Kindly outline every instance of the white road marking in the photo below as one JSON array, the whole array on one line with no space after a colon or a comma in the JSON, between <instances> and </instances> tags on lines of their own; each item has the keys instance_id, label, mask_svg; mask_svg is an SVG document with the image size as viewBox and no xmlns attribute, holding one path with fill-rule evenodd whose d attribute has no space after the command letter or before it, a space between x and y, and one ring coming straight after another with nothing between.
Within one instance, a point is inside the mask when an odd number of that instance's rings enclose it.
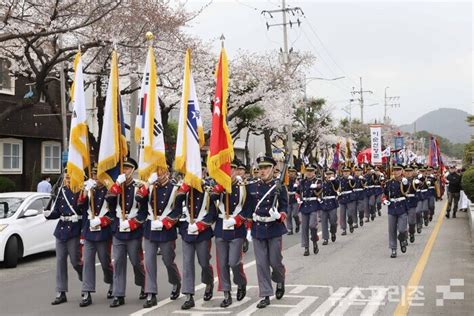
<instances>
[{"instance_id":1,"label":"white road marking","mask_svg":"<svg viewBox=\"0 0 474 316\"><path fill-rule=\"evenodd\" d=\"M373 294L370 299L369 303L365 306L364 310L361 312L361 316L367 316L374 315L377 311L381 305L383 305L382 301L383 302L387 294L389 289L388 288L380 287L372 287L371 289Z\"/></svg>"},{"instance_id":2,"label":"white road marking","mask_svg":"<svg viewBox=\"0 0 474 316\"><path fill-rule=\"evenodd\" d=\"M329 298L320 305L311 315L312 316L320 316L324 315L330 311L337 303L337 302L343 298L350 289L349 287L341 287L331 294Z\"/></svg>"}]
</instances>

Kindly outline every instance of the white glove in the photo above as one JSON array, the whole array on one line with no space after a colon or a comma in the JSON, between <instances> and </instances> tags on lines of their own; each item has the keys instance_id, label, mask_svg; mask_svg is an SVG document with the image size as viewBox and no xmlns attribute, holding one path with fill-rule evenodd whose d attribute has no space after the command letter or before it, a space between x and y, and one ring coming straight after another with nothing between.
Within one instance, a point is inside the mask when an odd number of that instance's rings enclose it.
<instances>
[{"instance_id":1,"label":"white glove","mask_svg":"<svg viewBox=\"0 0 474 316\"><path fill-rule=\"evenodd\" d=\"M88 180L84 182L84 188L86 191L90 191L92 189L96 187L97 183L96 181L92 179L88 179Z\"/></svg>"},{"instance_id":2,"label":"white glove","mask_svg":"<svg viewBox=\"0 0 474 316\"><path fill-rule=\"evenodd\" d=\"M152 173L148 179L148 183L151 185L157 181L158 180L158 176L156 172L155 172L153 173Z\"/></svg>"},{"instance_id":3,"label":"white glove","mask_svg":"<svg viewBox=\"0 0 474 316\"><path fill-rule=\"evenodd\" d=\"M418 174L417 178L420 179L424 176L422 174Z\"/></svg>"},{"instance_id":4,"label":"white glove","mask_svg":"<svg viewBox=\"0 0 474 316\"><path fill-rule=\"evenodd\" d=\"M43 213L44 217L47 218L50 216L52 211L50 210L44 210Z\"/></svg>"},{"instance_id":5,"label":"white glove","mask_svg":"<svg viewBox=\"0 0 474 316\"><path fill-rule=\"evenodd\" d=\"M188 229L188 233L190 234L194 234L198 232L198 228L196 223L192 223L194 224L189 224Z\"/></svg>"},{"instance_id":6,"label":"white glove","mask_svg":"<svg viewBox=\"0 0 474 316\"><path fill-rule=\"evenodd\" d=\"M407 185L408 183L408 179L404 177L403 179L402 177L402 183L403 185Z\"/></svg>"},{"instance_id":7,"label":"white glove","mask_svg":"<svg viewBox=\"0 0 474 316\"><path fill-rule=\"evenodd\" d=\"M415 179L414 182L416 184L420 184L421 183L419 179Z\"/></svg>"},{"instance_id":8,"label":"white glove","mask_svg":"<svg viewBox=\"0 0 474 316\"><path fill-rule=\"evenodd\" d=\"M252 215L252 219L255 223L257 220L257 215L258 214L254 213Z\"/></svg>"},{"instance_id":9,"label":"white glove","mask_svg":"<svg viewBox=\"0 0 474 316\"><path fill-rule=\"evenodd\" d=\"M374 174L375 172L376 171L372 169L371 171L370 169L370 173Z\"/></svg>"},{"instance_id":10,"label":"white glove","mask_svg":"<svg viewBox=\"0 0 474 316\"><path fill-rule=\"evenodd\" d=\"M387 206L391 204L392 203L388 200L384 200L383 203L383 204Z\"/></svg>"},{"instance_id":11,"label":"white glove","mask_svg":"<svg viewBox=\"0 0 474 316\"><path fill-rule=\"evenodd\" d=\"M100 225L101 221L99 217L95 217L92 219L90 219L89 224L90 222L90 227L96 227Z\"/></svg>"},{"instance_id":12,"label":"white glove","mask_svg":"<svg viewBox=\"0 0 474 316\"><path fill-rule=\"evenodd\" d=\"M312 183L310 186L311 189L316 189L317 187L316 183Z\"/></svg>"},{"instance_id":13,"label":"white glove","mask_svg":"<svg viewBox=\"0 0 474 316\"><path fill-rule=\"evenodd\" d=\"M158 220L152 220L151 223L151 229L154 230L162 230L163 228L163 223L162 221L157 219Z\"/></svg>"},{"instance_id":14,"label":"white glove","mask_svg":"<svg viewBox=\"0 0 474 316\"><path fill-rule=\"evenodd\" d=\"M129 221L127 220L120 220L120 230L122 231L129 230L130 228Z\"/></svg>"},{"instance_id":15,"label":"white glove","mask_svg":"<svg viewBox=\"0 0 474 316\"><path fill-rule=\"evenodd\" d=\"M353 176L351 175L349 175L348 178L349 180L353 180Z\"/></svg>"},{"instance_id":16,"label":"white glove","mask_svg":"<svg viewBox=\"0 0 474 316\"><path fill-rule=\"evenodd\" d=\"M447 172L445 172L444 176L446 177L450 174L448 170Z\"/></svg>"},{"instance_id":17,"label":"white glove","mask_svg":"<svg viewBox=\"0 0 474 316\"><path fill-rule=\"evenodd\" d=\"M294 188L298 188L298 183L295 182L293 185Z\"/></svg>"},{"instance_id":18,"label":"white glove","mask_svg":"<svg viewBox=\"0 0 474 316\"><path fill-rule=\"evenodd\" d=\"M364 180L364 178L361 174L359 177L360 180Z\"/></svg>"},{"instance_id":19,"label":"white glove","mask_svg":"<svg viewBox=\"0 0 474 316\"><path fill-rule=\"evenodd\" d=\"M234 218L230 217L228 219L224 219L223 222L223 227L228 229L234 227L235 223L236 225L236 220Z\"/></svg>"},{"instance_id":20,"label":"white glove","mask_svg":"<svg viewBox=\"0 0 474 316\"><path fill-rule=\"evenodd\" d=\"M250 242L252 242L253 239L251 234L251 230L250 229L248 230L247 231L246 239Z\"/></svg>"},{"instance_id":21,"label":"white glove","mask_svg":"<svg viewBox=\"0 0 474 316\"><path fill-rule=\"evenodd\" d=\"M121 174L117 177L116 182L117 183L120 185L126 181L126 176L125 174Z\"/></svg>"},{"instance_id":22,"label":"white glove","mask_svg":"<svg viewBox=\"0 0 474 316\"><path fill-rule=\"evenodd\" d=\"M384 177L380 177L380 179L382 182L385 178Z\"/></svg>"},{"instance_id":23,"label":"white glove","mask_svg":"<svg viewBox=\"0 0 474 316\"><path fill-rule=\"evenodd\" d=\"M329 179L330 181L334 181L335 179L334 175L333 177L332 175Z\"/></svg>"},{"instance_id":24,"label":"white glove","mask_svg":"<svg viewBox=\"0 0 474 316\"><path fill-rule=\"evenodd\" d=\"M431 185L431 181L427 181L426 183L429 187Z\"/></svg>"},{"instance_id":25,"label":"white glove","mask_svg":"<svg viewBox=\"0 0 474 316\"><path fill-rule=\"evenodd\" d=\"M236 181L239 182L243 181L242 180L242 177L238 175L236 177Z\"/></svg>"},{"instance_id":26,"label":"white glove","mask_svg":"<svg viewBox=\"0 0 474 316\"><path fill-rule=\"evenodd\" d=\"M281 218L281 214L274 208L271 208L269 211L270 216L274 219L277 220L279 220Z\"/></svg>"}]
</instances>

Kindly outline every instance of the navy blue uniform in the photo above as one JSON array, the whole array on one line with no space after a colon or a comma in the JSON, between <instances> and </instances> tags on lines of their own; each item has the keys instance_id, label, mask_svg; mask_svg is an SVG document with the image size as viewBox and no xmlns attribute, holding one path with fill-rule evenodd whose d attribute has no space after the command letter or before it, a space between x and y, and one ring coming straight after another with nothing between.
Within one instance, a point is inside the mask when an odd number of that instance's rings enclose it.
<instances>
[{"instance_id":1,"label":"navy blue uniform","mask_svg":"<svg viewBox=\"0 0 474 316\"><path fill-rule=\"evenodd\" d=\"M112 237L111 223L112 223L114 219L108 210L101 216L101 210L103 213L104 203L106 202L107 188L104 186L93 188L93 195L95 216L107 217L107 219L101 221L101 227L100 231L90 231L90 221L88 212L84 212L83 221L82 233L82 237L86 240L93 241L101 241L110 240ZM85 202L84 200L85 209L89 210L89 212L93 212L90 206L89 196L87 196Z\"/></svg>"},{"instance_id":2,"label":"navy blue uniform","mask_svg":"<svg viewBox=\"0 0 474 316\"><path fill-rule=\"evenodd\" d=\"M398 232L398 239L403 246L406 242L407 220L407 203L405 195L409 186L409 180L406 184L402 184L402 180L392 179L387 181L384 190L385 198L391 203L388 205L389 237L389 248L396 252L397 246L397 230Z\"/></svg>"}]
</instances>

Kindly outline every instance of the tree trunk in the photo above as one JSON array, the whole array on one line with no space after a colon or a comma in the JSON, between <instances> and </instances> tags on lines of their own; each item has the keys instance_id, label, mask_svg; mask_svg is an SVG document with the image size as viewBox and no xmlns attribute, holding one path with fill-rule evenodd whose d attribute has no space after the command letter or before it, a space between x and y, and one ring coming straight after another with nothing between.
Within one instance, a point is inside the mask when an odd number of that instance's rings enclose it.
<instances>
[{"instance_id":1,"label":"tree trunk","mask_svg":"<svg viewBox=\"0 0 474 316\"><path fill-rule=\"evenodd\" d=\"M248 167L249 166L251 161L250 160L250 156L248 144L249 143L250 129L248 129L247 132L245 140L245 163Z\"/></svg>"},{"instance_id":2,"label":"tree trunk","mask_svg":"<svg viewBox=\"0 0 474 316\"><path fill-rule=\"evenodd\" d=\"M264 129L263 134L264 134L265 148L265 155L271 157L272 155L272 146L271 137L272 131L269 129Z\"/></svg>"}]
</instances>

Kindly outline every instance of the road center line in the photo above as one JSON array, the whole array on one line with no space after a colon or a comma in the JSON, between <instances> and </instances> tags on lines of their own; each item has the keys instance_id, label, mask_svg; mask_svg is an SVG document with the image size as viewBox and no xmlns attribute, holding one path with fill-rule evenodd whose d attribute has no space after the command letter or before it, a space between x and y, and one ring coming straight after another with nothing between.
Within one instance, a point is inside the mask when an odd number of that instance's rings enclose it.
<instances>
[{"instance_id":1,"label":"road center line","mask_svg":"<svg viewBox=\"0 0 474 316\"><path fill-rule=\"evenodd\" d=\"M447 208L447 203L446 203L439 215L435 226L427 242L423 252L407 284L406 289L401 297L400 301L395 310L393 315L396 316L407 315L410 307L409 301L410 302L415 292L414 290L418 285L421 279L424 270L428 261L431 252L444 219Z\"/></svg>"}]
</instances>

